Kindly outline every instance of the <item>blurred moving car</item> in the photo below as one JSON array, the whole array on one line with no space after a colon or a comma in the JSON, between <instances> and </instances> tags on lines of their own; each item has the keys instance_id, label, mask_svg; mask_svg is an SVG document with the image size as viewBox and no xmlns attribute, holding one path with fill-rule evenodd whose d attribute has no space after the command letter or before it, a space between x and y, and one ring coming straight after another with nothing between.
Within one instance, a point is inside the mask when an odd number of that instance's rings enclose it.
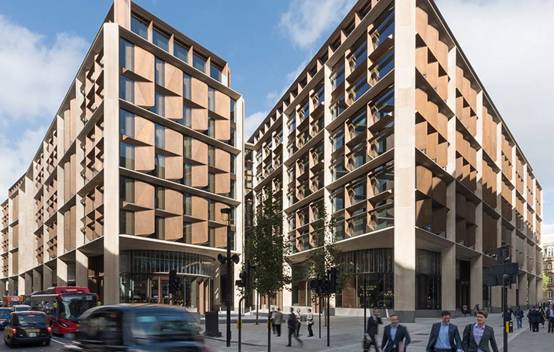
<instances>
[{"instance_id":1,"label":"blurred moving car","mask_svg":"<svg viewBox=\"0 0 554 352\"><path fill-rule=\"evenodd\" d=\"M13 313L13 309L9 307L0 307L0 329L2 329L3 330L9 321L10 315L12 311Z\"/></svg>"},{"instance_id":2,"label":"blurred moving car","mask_svg":"<svg viewBox=\"0 0 554 352\"><path fill-rule=\"evenodd\" d=\"M42 312L30 311L25 311L21 312L14 312L10 313L9 321L4 329L4 343L10 347L13 347L17 345L30 344L36 344L49 345L51 337L51 328L48 326L46 314Z\"/></svg>"},{"instance_id":3,"label":"blurred moving car","mask_svg":"<svg viewBox=\"0 0 554 352\"><path fill-rule=\"evenodd\" d=\"M210 351L204 344L203 338L200 334L200 329L193 315L185 311L183 307L160 305L130 305L120 304L122 305L103 306L92 308L82 314L80 321L80 328L73 343L64 347L64 351L69 352L102 351L110 350L115 351L131 350L136 351L172 351L195 352L206 352Z\"/></svg>"},{"instance_id":4,"label":"blurred moving car","mask_svg":"<svg viewBox=\"0 0 554 352\"><path fill-rule=\"evenodd\" d=\"M15 304L17 305L13 305L13 311L17 312L24 311L29 311L31 310L31 306L23 304Z\"/></svg>"}]
</instances>

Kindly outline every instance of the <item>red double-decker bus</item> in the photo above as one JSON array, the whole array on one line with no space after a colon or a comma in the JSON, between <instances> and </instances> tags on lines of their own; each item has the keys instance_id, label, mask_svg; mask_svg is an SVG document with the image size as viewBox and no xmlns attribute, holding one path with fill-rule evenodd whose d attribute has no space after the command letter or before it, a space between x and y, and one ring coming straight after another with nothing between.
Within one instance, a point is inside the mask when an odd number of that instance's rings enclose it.
<instances>
[{"instance_id":1,"label":"red double-decker bus","mask_svg":"<svg viewBox=\"0 0 554 352\"><path fill-rule=\"evenodd\" d=\"M97 295L85 287L68 286L66 287L55 287L42 291L33 292L30 298L31 309L46 312L53 333L60 335L74 333L78 330L79 325L78 320L82 313L96 305L97 299Z\"/></svg>"}]
</instances>

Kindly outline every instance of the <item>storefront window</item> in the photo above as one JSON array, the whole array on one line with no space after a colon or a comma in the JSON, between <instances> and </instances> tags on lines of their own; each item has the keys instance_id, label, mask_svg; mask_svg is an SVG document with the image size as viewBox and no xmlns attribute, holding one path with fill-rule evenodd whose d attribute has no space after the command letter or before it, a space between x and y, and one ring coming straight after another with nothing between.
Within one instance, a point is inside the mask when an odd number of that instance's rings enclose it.
<instances>
[{"instance_id":1,"label":"storefront window","mask_svg":"<svg viewBox=\"0 0 554 352\"><path fill-rule=\"evenodd\" d=\"M441 308L441 254L424 250L417 250L416 265L416 309L435 309L437 310Z\"/></svg>"}]
</instances>

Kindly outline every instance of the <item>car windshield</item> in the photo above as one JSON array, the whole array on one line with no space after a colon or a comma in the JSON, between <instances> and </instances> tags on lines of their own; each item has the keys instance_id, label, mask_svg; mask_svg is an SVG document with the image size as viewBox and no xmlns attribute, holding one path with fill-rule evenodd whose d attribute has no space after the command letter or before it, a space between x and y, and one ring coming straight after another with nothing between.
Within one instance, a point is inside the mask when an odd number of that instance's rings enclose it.
<instances>
[{"instance_id":1,"label":"car windshield","mask_svg":"<svg viewBox=\"0 0 554 352\"><path fill-rule=\"evenodd\" d=\"M44 314L34 313L29 313L27 314L18 314L17 317L18 322L20 326L46 326L47 322L46 320L46 316Z\"/></svg>"},{"instance_id":2,"label":"car windshield","mask_svg":"<svg viewBox=\"0 0 554 352\"><path fill-rule=\"evenodd\" d=\"M60 318L74 321L78 320L82 313L91 308L96 306L96 296L93 294L81 294L77 295L63 295L62 297L60 311Z\"/></svg>"},{"instance_id":3,"label":"car windshield","mask_svg":"<svg viewBox=\"0 0 554 352\"><path fill-rule=\"evenodd\" d=\"M11 309L0 309L0 319L1 319L5 320L9 318L9 316L12 311Z\"/></svg>"},{"instance_id":4,"label":"car windshield","mask_svg":"<svg viewBox=\"0 0 554 352\"><path fill-rule=\"evenodd\" d=\"M16 305L15 307L14 305L14 310L17 311L28 311L30 310L30 306L24 305Z\"/></svg>"},{"instance_id":5,"label":"car windshield","mask_svg":"<svg viewBox=\"0 0 554 352\"><path fill-rule=\"evenodd\" d=\"M176 312L169 312L165 311L161 312L153 310L146 312L139 312L135 314L132 329L133 335L139 343L149 343L153 341L160 341L193 340L198 334L198 328L194 320L184 312L174 311Z\"/></svg>"}]
</instances>

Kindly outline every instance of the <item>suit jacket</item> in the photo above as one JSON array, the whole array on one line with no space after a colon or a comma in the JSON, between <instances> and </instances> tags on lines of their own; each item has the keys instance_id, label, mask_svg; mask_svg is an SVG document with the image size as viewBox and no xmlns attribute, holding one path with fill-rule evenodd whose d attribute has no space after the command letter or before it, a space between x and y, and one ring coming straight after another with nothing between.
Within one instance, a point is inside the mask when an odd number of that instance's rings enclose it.
<instances>
[{"instance_id":1,"label":"suit jacket","mask_svg":"<svg viewBox=\"0 0 554 352\"><path fill-rule=\"evenodd\" d=\"M452 352L456 352L461 346L461 340L459 332L457 326L453 324L449 324L449 340ZM433 324L430 335L426 351L429 352L435 352L435 345L439 336L441 324L440 322Z\"/></svg>"},{"instance_id":2,"label":"suit jacket","mask_svg":"<svg viewBox=\"0 0 554 352\"><path fill-rule=\"evenodd\" d=\"M378 325L383 323L380 317L378 317L370 316L367 321L367 329L366 331L368 335L373 336L377 335L378 333Z\"/></svg>"},{"instance_id":3,"label":"suit jacket","mask_svg":"<svg viewBox=\"0 0 554 352\"><path fill-rule=\"evenodd\" d=\"M398 352L398 348L401 341L404 343L405 350L411 341L410 336L405 326L398 325L395 337L396 338L392 339L390 333L391 325L387 325L384 330L384 332L381 347L384 352Z\"/></svg>"},{"instance_id":4,"label":"suit jacket","mask_svg":"<svg viewBox=\"0 0 554 352\"><path fill-rule=\"evenodd\" d=\"M484 352L498 352L498 349L494 335L494 331L492 327L486 325L481 340L478 346L476 342L473 333L473 328L475 324L470 324L465 327L463 335L462 345L464 352L477 352L479 348Z\"/></svg>"}]
</instances>

